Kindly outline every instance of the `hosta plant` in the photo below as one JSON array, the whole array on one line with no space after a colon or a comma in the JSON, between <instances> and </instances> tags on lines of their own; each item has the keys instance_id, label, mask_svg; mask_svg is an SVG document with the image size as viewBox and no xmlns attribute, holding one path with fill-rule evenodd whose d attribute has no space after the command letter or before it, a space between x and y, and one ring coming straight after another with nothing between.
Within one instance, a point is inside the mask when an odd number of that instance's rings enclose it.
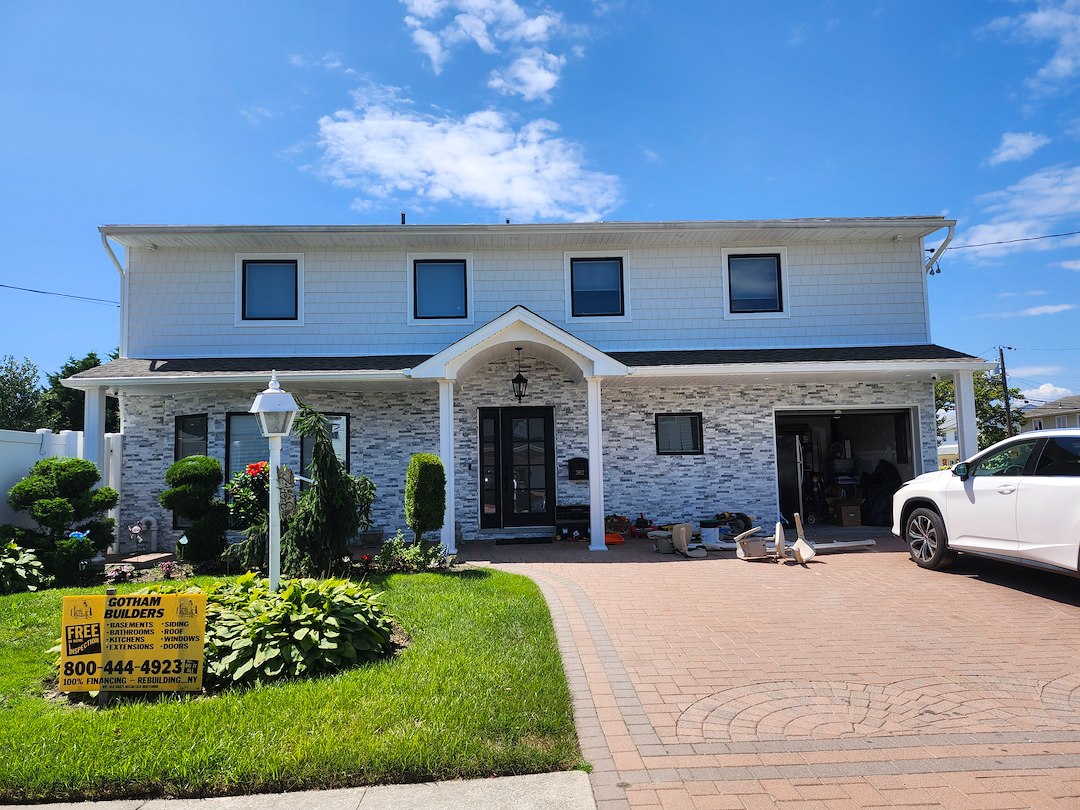
<instances>
[{"instance_id":1,"label":"hosta plant","mask_svg":"<svg viewBox=\"0 0 1080 810\"><path fill-rule=\"evenodd\" d=\"M205 684L212 689L328 674L382 657L390 647L391 624L372 590L345 580L283 580L279 592L270 591L268 581L250 573L231 580L218 582L207 587ZM185 588L177 583L159 583L143 592L199 592L197 587Z\"/></svg>"},{"instance_id":2,"label":"hosta plant","mask_svg":"<svg viewBox=\"0 0 1080 810\"><path fill-rule=\"evenodd\" d=\"M32 551L21 547L12 541L0 546L0 594L8 594L26 591L34 591L49 584L50 579L44 572L44 566Z\"/></svg>"}]
</instances>

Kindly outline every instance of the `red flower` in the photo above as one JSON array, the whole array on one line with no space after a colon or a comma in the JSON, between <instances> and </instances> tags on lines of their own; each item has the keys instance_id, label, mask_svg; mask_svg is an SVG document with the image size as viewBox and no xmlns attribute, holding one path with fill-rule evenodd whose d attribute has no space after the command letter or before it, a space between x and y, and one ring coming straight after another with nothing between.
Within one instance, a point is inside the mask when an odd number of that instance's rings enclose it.
<instances>
[{"instance_id":1,"label":"red flower","mask_svg":"<svg viewBox=\"0 0 1080 810\"><path fill-rule=\"evenodd\" d=\"M262 473L264 469L268 466L268 462L264 461L248 464L246 468L246 473L251 476L257 476Z\"/></svg>"}]
</instances>

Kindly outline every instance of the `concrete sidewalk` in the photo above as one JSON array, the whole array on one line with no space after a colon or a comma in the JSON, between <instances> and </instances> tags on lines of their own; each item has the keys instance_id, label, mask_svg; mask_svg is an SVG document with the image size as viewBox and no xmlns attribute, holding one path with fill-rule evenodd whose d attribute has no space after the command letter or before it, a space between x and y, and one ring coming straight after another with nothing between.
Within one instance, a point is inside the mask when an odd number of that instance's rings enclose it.
<instances>
[{"instance_id":1,"label":"concrete sidewalk","mask_svg":"<svg viewBox=\"0 0 1080 810\"><path fill-rule=\"evenodd\" d=\"M77 808L87 810L456 810L463 808L478 810L513 808L517 810L596 810L588 775L581 771L444 782L378 786L319 791L222 797L203 799L172 799L128 800L32 805L37 810L56 808ZM0 805L0 808L23 807L27 805Z\"/></svg>"}]
</instances>

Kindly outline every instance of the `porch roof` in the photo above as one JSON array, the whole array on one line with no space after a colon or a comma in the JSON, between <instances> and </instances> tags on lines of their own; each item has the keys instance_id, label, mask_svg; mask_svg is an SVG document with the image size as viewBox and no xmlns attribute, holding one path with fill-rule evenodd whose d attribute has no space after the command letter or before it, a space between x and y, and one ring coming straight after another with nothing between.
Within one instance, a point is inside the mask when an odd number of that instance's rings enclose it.
<instances>
[{"instance_id":1,"label":"porch roof","mask_svg":"<svg viewBox=\"0 0 1080 810\"><path fill-rule=\"evenodd\" d=\"M612 379L624 385L667 378L668 383L688 381L706 382L709 377L763 381L778 376L868 377L878 379L926 378L933 373L947 374L964 369L979 370L993 366L980 358L933 344L912 345L798 348L670 350L611 352L606 355L629 368L629 376ZM416 384L411 371L433 357L426 355L321 356L151 359L124 358L87 370L63 381L70 388L158 386L249 384L264 382L275 369L282 381L304 384L381 383Z\"/></svg>"}]
</instances>

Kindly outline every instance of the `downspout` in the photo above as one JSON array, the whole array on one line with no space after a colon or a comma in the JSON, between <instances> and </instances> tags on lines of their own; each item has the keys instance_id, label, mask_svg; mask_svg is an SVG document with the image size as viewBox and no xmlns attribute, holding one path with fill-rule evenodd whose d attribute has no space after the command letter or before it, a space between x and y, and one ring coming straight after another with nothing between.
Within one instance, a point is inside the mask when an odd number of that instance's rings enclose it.
<instances>
[{"instance_id":1,"label":"downspout","mask_svg":"<svg viewBox=\"0 0 1080 810\"><path fill-rule=\"evenodd\" d=\"M946 237L933 254L925 263L924 270L929 272L933 266L948 247L954 237L955 225L948 225L948 232Z\"/></svg>"},{"instance_id":2,"label":"downspout","mask_svg":"<svg viewBox=\"0 0 1080 810\"><path fill-rule=\"evenodd\" d=\"M111 247L106 234L102 233L100 238L105 249L121 278L123 282L125 276L124 270Z\"/></svg>"},{"instance_id":3,"label":"downspout","mask_svg":"<svg viewBox=\"0 0 1080 810\"><path fill-rule=\"evenodd\" d=\"M128 346L127 333L127 280L125 270L112 248L106 233L101 231L101 242L118 273L121 281L120 294L120 314L119 357L127 357Z\"/></svg>"}]
</instances>

